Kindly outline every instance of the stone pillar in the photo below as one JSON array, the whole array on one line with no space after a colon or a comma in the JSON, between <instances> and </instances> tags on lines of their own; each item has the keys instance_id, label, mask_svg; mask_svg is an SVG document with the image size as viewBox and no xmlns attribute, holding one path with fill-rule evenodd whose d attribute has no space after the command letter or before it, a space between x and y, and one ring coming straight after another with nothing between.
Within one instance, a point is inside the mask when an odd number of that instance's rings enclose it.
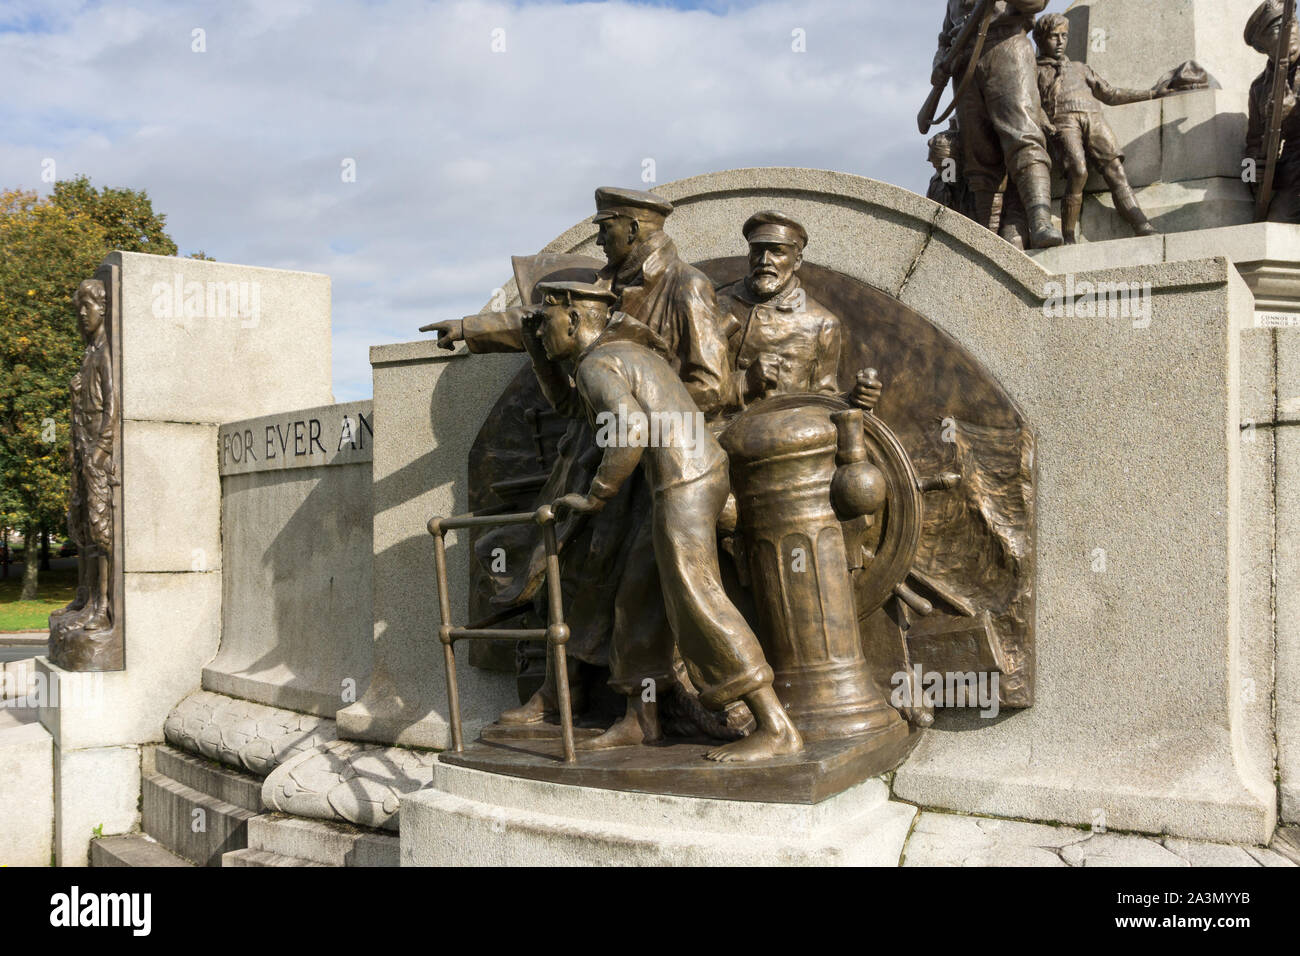
<instances>
[{"instance_id":1,"label":"stone pillar","mask_svg":"<svg viewBox=\"0 0 1300 956\"><path fill-rule=\"evenodd\" d=\"M1274 487L1276 512L1275 617L1277 628L1276 707L1278 753L1282 818L1290 824L1300 823L1300 415L1300 323L1287 327L1273 329L1277 379L1272 430L1276 448Z\"/></svg>"},{"instance_id":2,"label":"stone pillar","mask_svg":"<svg viewBox=\"0 0 1300 956\"><path fill-rule=\"evenodd\" d=\"M1247 21L1261 0L1095 0L1077 0L1065 11L1071 25L1070 58L1088 62L1113 85L1136 88L1148 87L1162 74L1189 60L1195 60L1219 81L1225 91L1243 95L1264 66L1266 58L1247 47L1241 38Z\"/></svg>"},{"instance_id":3,"label":"stone pillar","mask_svg":"<svg viewBox=\"0 0 1300 956\"><path fill-rule=\"evenodd\" d=\"M222 596L221 509L217 454L218 427L222 422L331 402L330 284L327 276L130 253L113 253L106 263L116 271L114 311L121 356L123 578L126 664L124 671L90 675L71 674L39 658L37 676L43 699L39 717L54 741L55 855L59 865L85 865L91 836L127 832L137 824L142 759L148 761L147 745L161 741L164 717L186 694L198 687L201 668L218 649Z\"/></svg>"},{"instance_id":4,"label":"stone pillar","mask_svg":"<svg viewBox=\"0 0 1300 956\"><path fill-rule=\"evenodd\" d=\"M501 393L526 360L520 355L449 353L426 341L371 348L376 428L373 466L375 667L368 689L359 702L336 713L340 736L357 740L441 749L451 746L434 574L433 540L425 528L429 517L467 512L467 460L475 435ZM463 641L456 649L465 739L471 740L504 709L518 703L514 675L487 671L469 665L469 646ZM458 533L449 537L448 564L455 624L467 624L468 553L465 538Z\"/></svg>"}]
</instances>

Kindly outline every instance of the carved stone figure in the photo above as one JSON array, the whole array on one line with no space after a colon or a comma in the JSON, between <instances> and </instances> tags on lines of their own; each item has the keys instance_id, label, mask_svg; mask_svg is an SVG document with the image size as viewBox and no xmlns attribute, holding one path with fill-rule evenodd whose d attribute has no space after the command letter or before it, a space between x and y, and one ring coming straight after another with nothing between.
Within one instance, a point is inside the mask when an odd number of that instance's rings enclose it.
<instances>
[{"instance_id":1,"label":"carved stone figure","mask_svg":"<svg viewBox=\"0 0 1300 956\"><path fill-rule=\"evenodd\" d=\"M1050 158L1039 120L1040 106L1034 50L1027 36L1035 16L1045 8L1048 0L948 0L931 80L938 92L950 77L956 81L956 113L963 143L964 173L973 195L976 220L1014 243L1039 248L1061 245L1064 239L1051 220ZM1025 235L1017 221L1022 210L1026 220ZM923 114L922 121L927 127L930 119Z\"/></svg>"},{"instance_id":2,"label":"carved stone figure","mask_svg":"<svg viewBox=\"0 0 1300 956\"><path fill-rule=\"evenodd\" d=\"M1045 14L1037 20L1033 31L1038 50L1038 83L1044 118L1043 127L1056 146L1067 183L1062 209L1062 230L1066 243L1077 243L1079 222L1090 163L1100 171L1111 191L1117 209L1139 237L1153 235L1157 232L1140 208L1125 173L1123 153L1101 110L1102 104L1113 106L1145 101L1168 95L1169 89L1158 87L1148 90L1129 90L1112 87L1088 65L1071 60L1066 54L1069 36L1069 21L1061 14Z\"/></svg>"},{"instance_id":3,"label":"carved stone figure","mask_svg":"<svg viewBox=\"0 0 1300 956\"><path fill-rule=\"evenodd\" d=\"M1250 87L1248 124L1245 152L1246 158L1254 161L1256 173L1252 186L1258 193L1268 172L1269 161L1274 163L1263 218L1276 222L1300 223L1300 113L1295 108L1297 91L1297 63L1300 59L1300 31L1294 18L1290 21L1285 51L1286 62L1279 71L1278 57L1285 17L1281 3L1266 0L1253 13L1246 24L1244 38L1253 49L1269 57L1269 64ZM1282 71L1285 76L1284 90L1278 114L1280 137L1273 134L1275 77ZM1276 146L1280 138L1280 147L1270 152L1270 142Z\"/></svg>"},{"instance_id":4,"label":"carved stone figure","mask_svg":"<svg viewBox=\"0 0 1300 956\"><path fill-rule=\"evenodd\" d=\"M595 750L656 741L661 736L656 701L672 680L674 639L698 684L701 702L715 711L742 698L755 718L756 730L743 739L712 749L706 756L718 761L753 761L799 752L803 742L772 687L773 673L751 628L725 593L718 562L716 526L729 495L727 457L702 421L698 405L667 361L671 353L656 333L625 314L608 314L617 296L600 286L565 282L543 284L544 304L537 333L548 358L571 368L573 397L581 402L594 426L613 431L613 439L601 438L602 458L587 493L565 495L555 505L582 513L600 512L636 470L643 470L653 490L651 543L655 560L649 571L661 590L672 632L664 634L633 621L614 631L610 657L612 685L627 689L627 715L603 734L583 742L578 748ZM632 429L643 431L639 438L622 439Z\"/></svg>"},{"instance_id":5,"label":"carved stone figure","mask_svg":"<svg viewBox=\"0 0 1300 956\"><path fill-rule=\"evenodd\" d=\"M73 297L85 349L81 365L71 384L72 409L71 478L68 517L68 532L78 548L78 592L73 602L50 617L50 660L70 670L108 670L122 667L122 645L113 607L115 451L118 431L116 390L107 326L107 291L101 279L83 280Z\"/></svg>"},{"instance_id":6,"label":"carved stone figure","mask_svg":"<svg viewBox=\"0 0 1300 956\"><path fill-rule=\"evenodd\" d=\"M689 395L706 415L717 414L732 386L714 286L703 274L681 260L664 226L673 206L654 193L605 187L596 190L598 240L608 262L591 280L619 297L620 309L663 339L673 366ZM571 658L601 667L609 663L609 636L628 620L671 641L671 629L654 575L650 531L650 489L638 473L598 515L567 513L557 527L567 602L565 618L573 632L567 648ZM500 548L506 556L504 571L489 573L492 606L500 611L529 606L539 595L544 577L544 551L528 528L506 527L480 536L475 551L484 558ZM523 319L532 310L529 306L426 325L421 331L437 331L439 345L448 348L463 340L472 352L524 351ZM539 505L588 488L599 460L594 433L584 417L574 419L562 439L548 479L535 497ZM520 707L502 714L503 723L534 724L556 710L555 681L550 673L541 687ZM541 353L532 356L539 380L549 382L564 378ZM578 415L577 404L566 402L560 389L560 414Z\"/></svg>"}]
</instances>

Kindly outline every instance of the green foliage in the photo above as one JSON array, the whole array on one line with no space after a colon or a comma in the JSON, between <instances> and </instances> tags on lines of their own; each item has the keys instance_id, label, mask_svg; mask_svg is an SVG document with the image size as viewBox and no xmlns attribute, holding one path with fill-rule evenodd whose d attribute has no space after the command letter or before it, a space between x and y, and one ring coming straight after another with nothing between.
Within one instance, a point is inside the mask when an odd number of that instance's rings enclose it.
<instances>
[{"instance_id":1,"label":"green foliage","mask_svg":"<svg viewBox=\"0 0 1300 956\"><path fill-rule=\"evenodd\" d=\"M103 228L107 244L107 252L116 250L170 256L176 255L178 251L176 244L165 231L165 215L155 213L146 192L122 188L92 186L89 178L83 175L75 179L56 183L53 192L53 203L69 213L80 213Z\"/></svg>"},{"instance_id":2,"label":"green foliage","mask_svg":"<svg viewBox=\"0 0 1300 956\"><path fill-rule=\"evenodd\" d=\"M155 213L145 191L95 186L85 176L55 184L52 196L40 199L35 192L0 191L0 527L59 529L63 524L68 491L70 422L69 382L78 369L83 348L71 298L82 279L90 278L106 256L115 250L175 256L178 247L165 231L165 216Z\"/></svg>"},{"instance_id":3,"label":"green foliage","mask_svg":"<svg viewBox=\"0 0 1300 956\"><path fill-rule=\"evenodd\" d=\"M27 192L0 192L0 523L13 527L34 526L59 527L67 504L70 421L68 382L78 369L82 347L70 298L79 282L92 274L107 251L105 230L83 214L66 212L52 201Z\"/></svg>"}]
</instances>

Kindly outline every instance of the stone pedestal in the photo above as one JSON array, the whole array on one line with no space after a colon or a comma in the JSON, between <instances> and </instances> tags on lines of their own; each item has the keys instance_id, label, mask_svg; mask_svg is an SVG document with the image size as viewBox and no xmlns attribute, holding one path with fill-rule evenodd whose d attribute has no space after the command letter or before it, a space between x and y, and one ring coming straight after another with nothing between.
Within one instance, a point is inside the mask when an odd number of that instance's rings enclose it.
<instances>
[{"instance_id":1,"label":"stone pedestal","mask_svg":"<svg viewBox=\"0 0 1300 956\"><path fill-rule=\"evenodd\" d=\"M0 710L0 806L5 809L0 815L0 866L49 866L51 857L54 825L53 752L51 736L37 721L35 713L27 709L19 709L8 700Z\"/></svg>"},{"instance_id":2,"label":"stone pedestal","mask_svg":"<svg viewBox=\"0 0 1300 956\"><path fill-rule=\"evenodd\" d=\"M836 796L813 805L744 802L600 790L497 775L437 763L430 788L405 796L401 802L401 862L403 866L599 866L622 865L685 866L897 865L916 808L889 800L888 788L880 779L867 780Z\"/></svg>"},{"instance_id":3,"label":"stone pedestal","mask_svg":"<svg viewBox=\"0 0 1300 956\"><path fill-rule=\"evenodd\" d=\"M223 593L220 653L202 672L205 690L332 719L338 709L357 700L368 684L372 665L372 458L374 417L370 401L299 410L227 424L220 429Z\"/></svg>"}]
</instances>

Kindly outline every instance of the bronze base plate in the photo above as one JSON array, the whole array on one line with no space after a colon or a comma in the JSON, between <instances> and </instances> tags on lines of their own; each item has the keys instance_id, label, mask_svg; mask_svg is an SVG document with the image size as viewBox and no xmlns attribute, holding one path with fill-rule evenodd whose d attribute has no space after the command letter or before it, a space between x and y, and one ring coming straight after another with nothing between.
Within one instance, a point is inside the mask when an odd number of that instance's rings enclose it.
<instances>
[{"instance_id":1,"label":"bronze base plate","mask_svg":"<svg viewBox=\"0 0 1300 956\"><path fill-rule=\"evenodd\" d=\"M801 754L753 763L720 763L705 759L704 754L720 744L716 741L674 739L662 745L633 746L601 751L579 751L576 764L564 764L558 725L545 723L508 727L493 725L485 728L480 739L459 753L449 751L438 755L443 763L499 774L577 786L680 796L759 802L816 804L863 781L895 769L913 749L922 734L901 721L877 733L810 743ZM591 736L590 728L575 728L575 739Z\"/></svg>"}]
</instances>

